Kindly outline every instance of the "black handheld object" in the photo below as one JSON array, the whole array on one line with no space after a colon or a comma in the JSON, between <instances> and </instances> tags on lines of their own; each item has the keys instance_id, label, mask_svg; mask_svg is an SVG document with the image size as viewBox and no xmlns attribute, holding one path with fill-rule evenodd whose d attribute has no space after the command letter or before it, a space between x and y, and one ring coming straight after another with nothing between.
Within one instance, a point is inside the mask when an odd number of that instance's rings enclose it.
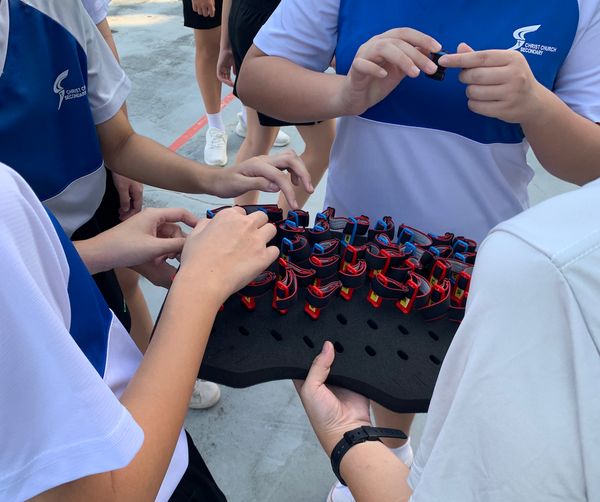
<instances>
[{"instance_id":1,"label":"black handheld object","mask_svg":"<svg viewBox=\"0 0 600 502\"><path fill-rule=\"evenodd\" d=\"M371 427L367 426L363 426L356 429L346 432L334 448L331 454L331 464L333 472L341 483L345 486L347 486L340 473L340 464L343 457L349 450L353 446L369 441L379 441L381 437L387 438L404 439L408 437L400 430L395 429Z\"/></svg>"},{"instance_id":2,"label":"black handheld object","mask_svg":"<svg viewBox=\"0 0 600 502\"><path fill-rule=\"evenodd\" d=\"M433 74L427 74L428 77L435 80L440 81L444 80L446 68L442 66L440 66L438 62L441 57L448 54L446 51L442 50L441 51L429 54L431 59L438 67L437 71Z\"/></svg>"}]
</instances>

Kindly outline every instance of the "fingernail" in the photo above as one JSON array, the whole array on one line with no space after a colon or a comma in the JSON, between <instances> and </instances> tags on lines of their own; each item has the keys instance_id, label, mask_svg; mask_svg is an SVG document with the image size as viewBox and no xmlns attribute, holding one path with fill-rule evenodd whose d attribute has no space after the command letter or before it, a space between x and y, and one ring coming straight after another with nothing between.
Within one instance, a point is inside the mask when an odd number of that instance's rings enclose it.
<instances>
[{"instance_id":1,"label":"fingernail","mask_svg":"<svg viewBox=\"0 0 600 502\"><path fill-rule=\"evenodd\" d=\"M427 71L433 73L437 71L437 66L433 61L429 61L426 66Z\"/></svg>"},{"instance_id":2,"label":"fingernail","mask_svg":"<svg viewBox=\"0 0 600 502\"><path fill-rule=\"evenodd\" d=\"M411 70L411 74L415 76L415 77L419 75L420 71L418 67L416 66L412 66Z\"/></svg>"},{"instance_id":3,"label":"fingernail","mask_svg":"<svg viewBox=\"0 0 600 502\"><path fill-rule=\"evenodd\" d=\"M273 191L277 191L279 189L278 185L274 183L270 183L268 187L268 190Z\"/></svg>"}]
</instances>

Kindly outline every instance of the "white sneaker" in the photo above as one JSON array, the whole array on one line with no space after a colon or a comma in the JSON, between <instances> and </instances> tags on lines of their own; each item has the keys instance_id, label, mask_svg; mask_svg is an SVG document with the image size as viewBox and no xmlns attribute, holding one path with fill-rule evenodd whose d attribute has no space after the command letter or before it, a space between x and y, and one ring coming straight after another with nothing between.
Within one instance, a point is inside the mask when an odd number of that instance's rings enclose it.
<instances>
[{"instance_id":1,"label":"white sneaker","mask_svg":"<svg viewBox=\"0 0 600 502\"><path fill-rule=\"evenodd\" d=\"M291 140L290 136L280 129L274 142L273 146L278 147L282 147L286 146L290 144ZM247 127L245 122L244 122L242 113L238 111L238 121L235 128L235 131L238 136L245 138L247 134Z\"/></svg>"},{"instance_id":2,"label":"white sneaker","mask_svg":"<svg viewBox=\"0 0 600 502\"><path fill-rule=\"evenodd\" d=\"M327 497L326 502L356 502L348 487L343 485L338 481L331 489ZM412 464L414 455L409 440L404 446L397 449L391 449L392 452L410 468Z\"/></svg>"},{"instance_id":3,"label":"white sneaker","mask_svg":"<svg viewBox=\"0 0 600 502\"><path fill-rule=\"evenodd\" d=\"M223 131L214 127L209 127L206 134L206 142L204 152L204 159L206 164L216 166L225 166L228 160L227 153L227 134Z\"/></svg>"},{"instance_id":4,"label":"white sneaker","mask_svg":"<svg viewBox=\"0 0 600 502\"><path fill-rule=\"evenodd\" d=\"M194 409L206 409L215 405L220 400L220 389L217 384L203 380L197 379L195 383L192 395L189 404L189 408Z\"/></svg>"}]
</instances>

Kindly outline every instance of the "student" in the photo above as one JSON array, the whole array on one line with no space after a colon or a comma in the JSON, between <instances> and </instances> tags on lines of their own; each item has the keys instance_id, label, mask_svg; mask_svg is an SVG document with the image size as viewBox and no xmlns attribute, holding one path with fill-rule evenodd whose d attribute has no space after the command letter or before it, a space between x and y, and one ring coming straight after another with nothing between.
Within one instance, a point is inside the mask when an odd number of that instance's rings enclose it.
<instances>
[{"instance_id":1,"label":"student","mask_svg":"<svg viewBox=\"0 0 600 502\"><path fill-rule=\"evenodd\" d=\"M106 177L106 191L94 218L98 227L91 230L91 235L95 235L98 230L102 231L112 227L119 223L119 219L125 219L141 210L143 199L143 185L113 172ZM143 294L139 285L139 275L131 269L119 269L114 271L123 294L124 300L131 318L131 325L130 334L142 352L146 349L153 326L153 322ZM118 62L120 61L115 42L107 20L109 0L83 0L84 7L90 16ZM193 409L206 409L218 404L220 397L220 389L217 384L198 379L195 384L189 406ZM78 234L86 236L85 230L79 229ZM126 103L124 103L122 109L127 117Z\"/></svg>"},{"instance_id":2,"label":"student","mask_svg":"<svg viewBox=\"0 0 600 502\"><path fill-rule=\"evenodd\" d=\"M262 212L244 216L242 210L225 210L210 222L199 222L191 213L180 209L148 209L95 238L78 243L80 257L58 223L45 210L22 178L0 163L0 223L2 239L0 269L3 279L0 307L0 383L0 436L3 447L0 453L0 500L126 500L221 501L225 500L192 443L182 429L188 403L215 315L225 299L263 270L277 257L278 249L265 245L276 233ZM133 265L181 252L181 264L153 338L144 357L104 302L88 272ZM195 228L186 239L176 223L181 221Z\"/></svg>"},{"instance_id":3,"label":"student","mask_svg":"<svg viewBox=\"0 0 600 502\"><path fill-rule=\"evenodd\" d=\"M124 177L116 173L106 173L106 190L102 201L96 213L97 220L102 223L101 231L117 225L120 221L140 211L143 203L143 185L135 181ZM153 325L152 319L139 284L139 275L131 269L118 269L115 273L131 318L131 325L130 334L140 349L144 351ZM117 60L120 64L118 51L107 20L109 0L83 0L83 5ZM123 104L123 110L127 116L126 104Z\"/></svg>"},{"instance_id":4,"label":"student","mask_svg":"<svg viewBox=\"0 0 600 502\"><path fill-rule=\"evenodd\" d=\"M330 0L284 0L259 33L238 78L238 91L243 101L281 119L305 122L341 116L330 161L326 201L341 214L365 214L375 219L390 214L396 221L437 233L449 231L480 241L492 227L528 207L527 186L533 174L525 159L529 144L545 168L560 178L582 185L600 175L600 129L594 122L600 122L600 4L599 0L533 1L510 4L478 1L412 2L382 1L374 10L369 2ZM378 406L373 406L378 425L408 430L413 417L395 415ZM443 49L457 53L440 58L439 64L450 68L442 82L427 78L439 68L425 54ZM351 501L350 494L339 483L335 488L334 502ZM335 52L338 75L322 74ZM395 452L409 464L413 455L407 445ZM400 447L402 442L385 440L387 445Z\"/></svg>"},{"instance_id":5,"label":"student","mask_svg":"<svg viewBox=\"0 0 600 502\"><path fill-rule=\"evenodd\" d=\"M244 57L252 45L252 41L262 26L268 19L279 3L279 0L223 0L223 18L219 59L217 65L217 77L225 84L235 88L231 73L239 74ZM298 131L305 143L305 149L302 156L314 184L318 184L328 165L331 148L335 135L335 122L331 120L326 122L307 124L296 124ZM270 117L245 106L247 119L247 133L236 158L237 163L253 156L268 154L280 126L293 125ZM256 204L258 200L258 192L251 192L237 198L236 203L240 205ZM308 199L308 194L299 186L296 190L296 196L301 208ZM291 209L283 197L279 198L278 204L285 215Z\"/></svg>"},{"instance_id":6,"label":"student","mask_svg":"<svg viewBox=\"0 0 600 502\"><path fill-rule=\"evenodd\" d=\"M467 502L548 501L590 502L600 500L600 400L597 387L600 380L600 319L598 305L600 294L600 222L596 216L600 211L600 179L572 192L550 199L497 226L481 246L464 319L445 358L435 388L419 449L410 471L379 442L367 442L351 447L341 460L341 474L357 501ZM335 355L329 342L313 365L306 381L299 389L303 404L325 451L329 454L345 432L370 423L367 399L347 390L328 388L324 383Z\"/></svg>"},{"instance_id":7,"label":"student","mask_svg":"<svg viewBox=\"0 0 600 502\"><path fill-rule=\"evenodd\" d=\"M68 0L50 3L41 1L0 0L0 156L0 160L10 164L27 180L38 196L54 213L68 235L76 240L90 238L113 224L115 217L106 219L106 211L98 209L105 193L106 177L102 159L112 171L146 183L188 192L204 192L227 197L237 195L256 188L277 191L280 185L293 198L292 182L278 169L291 166L306 183L308 175L293 153L287 152L277 157L254 159L225 171L209 168L176 155L149 139L134 133L122 109L130 87L129 81L78 0ZM129 314L114 272L106 271L94 276L107 302L126 328L130 328ZM147 264L135 268L157 285L169 286L174 270L167 263ZM193 405L205 408L216 396L209 384L199 382ZM136 340L142 351L150 334Z\"/></svg>"},{"instance_id":8,"label":"student","mask_svg":"<svg viewBox=\"0 0 600 502\"><path fill-rule=\"evenodd\" d=\"M204 153L205 164L219 166L224 166L228 163L227 148L228 137L221 113L221 83L216 74L217 65L221 35L221 27L223 0L183 0L184 26L194 29L195 51L195 64L196 76L207 115L208 123ZM247 132L244 114L239 114L239 121L235 132L244 137ZM284 146L290 143L290 138L284 133L279 131L275 140L275 146ZM269 146L273 145L273 139Z\"/></svg>"}]
</instances>

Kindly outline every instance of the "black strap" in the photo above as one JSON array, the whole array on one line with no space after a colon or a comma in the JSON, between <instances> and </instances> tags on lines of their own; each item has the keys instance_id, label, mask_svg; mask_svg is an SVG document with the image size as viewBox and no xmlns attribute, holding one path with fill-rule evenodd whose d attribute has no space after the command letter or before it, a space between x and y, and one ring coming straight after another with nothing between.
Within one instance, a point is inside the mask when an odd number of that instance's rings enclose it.
<instances>
[{"instance_id":1,"label":"black strap","mask_svg":"<svg viewBox=\"0 0 600 502\"><path fill-rule=\"evenodd\" d=\"M340 473L340 466L343 456L349 451L351 447L368 441L379 441L382 437L386 438L407 439L406 435L403 431L395 429L373 427L367 426L363 426L356 429L346 432L334 448L331 454L331 463L332 469L338 480L345 486L347 486Z\"/></svg>"}]
</instances>

